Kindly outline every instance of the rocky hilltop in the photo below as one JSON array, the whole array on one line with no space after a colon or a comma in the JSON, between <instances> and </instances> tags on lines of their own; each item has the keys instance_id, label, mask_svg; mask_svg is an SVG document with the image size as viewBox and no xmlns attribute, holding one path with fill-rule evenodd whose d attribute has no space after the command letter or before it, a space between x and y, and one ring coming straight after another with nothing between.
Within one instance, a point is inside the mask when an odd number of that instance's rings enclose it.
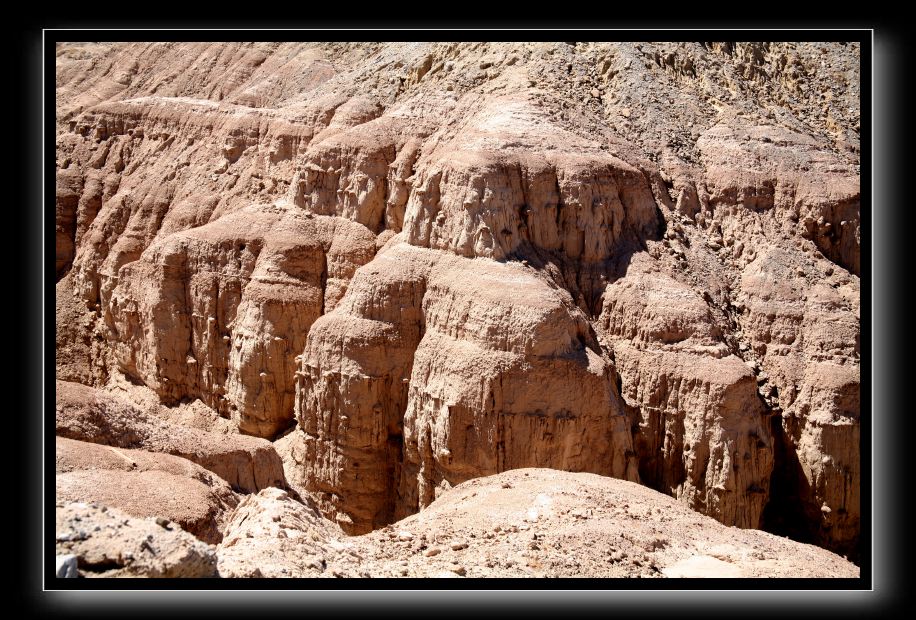
<instances>
[{"instance_id":1,"label":"rocky hilltop","mask_svg":"<svg viewBox=\"0 0 916 620\"><path fill-rule=\"evenodd\" d=\"M362 536L348 536L334 523L322 517L314 505L297 501L285 491L272 487L250 495L232 512L219 545L207 545L165 518L138 518L98 504L63 502L57 506L57 546L61 568L85 577L145 576L152 577L296 578L505 577L701 578L784 577L857 578L858 567L828 551L759 531L728 527L695 512L678 501L640 485L604 476L539 469L520 469L465 482L444 493L420 513Z\"/></svg>"},{"instance_id":2,"label":"rocky hilltop","mask_svg":"<svg viewBox=\"0 0 916 620\"><path fill-rule=\"evenodd\" d=\"M495 473L531 485L509 469L547 468L580 474L537 473L541 484L596 484L616 498L576 497L582 511L646 498L648 513L703 514L729 527L730 544L760 528L857 559L860 530L860 322L859 48L857 44L578 43L196 44L59 44L57 48L57 390L58 500L100 504L139 518L160 516L206 542L236 549L218 572L248 574L261 563L243 553L242 516L292 512L315 544L326 544L330 531L382 541L396 520L435 530L441 501ZM731 570L714 552L672 555L654 573ZM738 570L743 575L777 574L759 567L802 547L770 536L783 547ZM638 574L613 568L583 554L581 570L603 575ZM630 527L602 512L602 537ZM165 485L188 499L177 504L154 490ZM194 550L194 565L212 571L212 557ZM476 509L469 503L462 528L472 531ZM430 574L407 560L407 575ZM302 573L313 559L283 569ZM566 564L539 573L570 574Z\"/></svg>"}]
</instances>

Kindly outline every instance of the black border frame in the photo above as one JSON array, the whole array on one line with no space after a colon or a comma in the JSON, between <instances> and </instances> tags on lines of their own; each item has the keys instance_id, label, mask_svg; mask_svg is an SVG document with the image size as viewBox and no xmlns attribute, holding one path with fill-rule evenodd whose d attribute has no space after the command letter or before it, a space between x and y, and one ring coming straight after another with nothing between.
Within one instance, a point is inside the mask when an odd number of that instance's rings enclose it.
<instances>
[{"instance_id":1,"label":"black border frame","mask_svg":"<svg viewBox=\"0 0 916 620\"><path fill-rule=\"evenodd\" d=\"M863 122L861 136L862 187L863 205L862 224L864 252L861 283L863 292L862 319L864 329L862 331L863 344L862 367L864 376L862 381L863 391L862 400L865 404L863 419L863 435L862 467L863 492L867 490L869 497L874 491L870 483L874 473L872 469L873 459L871 448L874 437L872 425L871 407L872 399L875 395L872 390L873 366L871 353L875 344L871 339L872 331L877 327L872 322L873 291L871 274L873 267L870 254L880 248L885 254L880 257L886 259L892 252L901 250L899 243L894 246L893 233L900 234L900 229L889 228L882 222L883 227L880 232L885 234L885 244L881 248L872 247L870 242L874 233L872 220L873 206L870 199L875 188L871 174L874 161L871 146L874 137L871 124ZM855 40L861 41L862 73L862 91L861 114L864 119L872 118L874 123L876 117L872 113L871 105L873 93L871 86L873 77L871 73L872 45L872 32L860 24L853 30L803 30L791 29L769 30L722 30L718 29L664 30L583 30L575 31L575 37L599 40L607 40L608 33L613 33L614 40L644 40L648 38L659 40L686 40L685 36L672 36L673 32L678 35L685 34L692 40L720 40L724 39L743 40ZM364 33L373 31L356 31L353 23L326 23L321 25L325 28L337 28L341 30L322 30L327 36L314 36L315 30L281 30L259 31L256 36L238 36L243 32L254 32L243 30L162 30L158 31L146 30L134 30L135 35L125 37L123 31L117 31L117 40L242 40L273 40L281 38L285 40L302 40L302 33L308 33L304 40L339 40L345 38L339 35L347 33L358 33L361 37L345 37L350 40L363 39ZM560 38L558 34L562 32L567 35L574 33L559 28L533 31L512 30L513 37L494 39L493 34L507 31L499 27L494 30L434 31L438 36L433 38L455 40L551 40ZM43 282L45 300L44 309L44 335L45 372L50 367L51 374L44 373L44 388L45 405L51 401L54 391L53 384L48 381L48 377L54 374L53 356L47 356L50 345L54 331L54 319L49 317L47 310L48 290L47 273L43 273L39 279L25 280L26 288L32 283L31 294L28 299L34 302L38 295L34 295L37 290L36 280ZM755 590L787 590L810 591L824 589L813 587L828 581L834 582L838 580L769 580L769 584L755 583L762 580L742 579L733 587L725 588L725 583L716 583L716 590L736 590L740 591ZM879 40L884 46L882 50L882 60L886 63L878 68L882 73L882 79L898 77L900 72L899 59L893 54L901 48L901 40L894 36L891 29L885 27ZM866 567L866 556L872 559L871 539L863 534L862 543L862 553L863 559L862 576L857 580L839 580L845 582L837 590L857 589L863 592L875 592L875 584L870 561ZM47 30L43 32L44 38L45 54L49 45L53 53L53 41L58 33L63 34L62 40L112 39L115 31L109 29L97 30ZM45 86L46 90L49 78L52 85L50 98L45 90L45 127L54 127L54 118L53 103L49 106L48 101L53 102L53 76L53 71L54 65L52 52L49 59L46 53L44 58ZM52 178L44 177L44 189L45 197L54 195L53 165L53 156L55 137L52 131L44 133L45 158L50 153ZM906 125L907 121L903 119L902 108L896 107L903 100L891 97L878 101L884 113L890 112L890 120L899 121L898 125ZM404 40L417 39L416 34L420 32L429 33L429 30L389 30L381 31L384 40ZM36 49L35 32L33 31L23 38L29 47L25 51L26 58L32 61L31 68L33 72L36 65L34 56ZM36 95L35 75L24 67L21 81L27 86L24 90L32 97ZM886 155L887 146L895 146L902 151L903 144L900 135L886 133L881 136L887 140L882 151L882 156ZM33 164L37 161L34 140L34 133L31 133L31 140L24 140L20 143L26 145L26 161ZM871 504L868 511L864 510L863 500L863 532L869 530L875 534L874 522ZM516 584L514 580L498 580L501 585L494 585L487 589L496 590L518 590L523 584ZM582 588L585 583L581 580L566 580L556 581L552 580L548 583L564 586L570 590ZM53 241L53 227L45 227L41 230L46 237L45 242L46 253L54 245L47 242L47 236ZM892 343L888 341L886 332L881 334L885 337L880 344L900 353L899 342ZM893 308L879 307L883 320L890 318L890 324L894 321ZM28 135L30 130L34 130L38 123L22 124L18 128L24 135ZM45 588L53 589L60 580L46 581L48 571L42 576ZM397 583L413 589L419 585L419 580L403 580ZM637 590L636 583L640 580L620 580L626 583L625 590ZM904 573L898 572L883 583L892 585L894 590L899 584L891 580ZM38 313L24 316L23 324L33 323ZM541 580L534 580L533 589L542 590L546 583ZM50 287L53 295L54 271L46 268L46 272L50 272ZM287 589L301 589L305 584L292 582ZM22 349L35 353L34 340L30 340L31 346L27 345ZM154 32L160 33L168 32L169 36L162 39L158 36L149 36ZM141 582L122 582L129 583L129 589L136 590ZM32 107L24 116L28 117L28 112L35 116L35 101L30 102ZM275 582L271 582L271 587L258 589L280 590ZM602 591L610 588L596 588L594 584L589 583L589 589ZM862 598L858 598L859 604L848 607L847 612L856 607L861 607ZM35 246L29 246L26 253L35 254ZM26 236L18 239L24 245L29 245ZM893 594L884 588L884 602L888 602L887 594ZM651 590L658 590L658 581L653 581ZM689 584L692 590L694 585L710 585L710 581L704 581L703 584ZM26 218L31 214L34 220L35 212L26 212L22 216ZM252 582L246 582L246 588L255 590ZM882 180L886 180L890 168L883 172ZM882 279L883 291L887 293L886 280ZM380 23L366 25L375 28L385 25ZM354 580L349 588L355 591L357 582ZM885 82L883 85L885 89L896 84ZM856 588L850 588L848 581L856 582ZM464 584L472 584L473 580L459 580ZM33 363L26 368L34 370L38 366ZM687 587L686 581L680 580L681 588ZM106 582L106 590L116 589ZM893 517L885 515L884 522L888 522ZM769 598L769 602L779 602L778 599ZM882 456L887 456L886 450L881 449ZM626 33L625 37L616 36L621 32ZM901 433L895 437L899 440L905 433ZM34 509L36 502L32 501L29 505ZM224 580L223 584L232 584L230 580ZM449 581L450 585L455 586L457 581ZM893 192L893 184L889 184L890 192ZM481 584L473 584L473 587L481 588ZM706 587L703 591L708 592L714 591ZM33 520L31 529L37 529ZM200 32L206 32L207 36L200 36ZM891 199L889 206L897 203ZM51 439L53 448L53 431L51 431ZM747 587L754 581L754 588ZM871 603L875 603L875 597L871 597ZM776 586L763 589L765 585ZM22 332L20 336L25 336L28 332ZM34 165L30 171L35 174ZM53 212L53 198L50 212ZM897 552L896 559L902 559ZM890 554L884 560L892 559ZM882 446L882 448L889 447L893 450L893 446ZM157 584L169 585L161 581ZM301 580L308 583L314 580ZM762 33L764 35L762 39L758 36ZM45 406L45 415L49 408ZM34 408L34 400L31 407L26 409ZM214 584L207 583L208 588ZM901 157L896 165L900 165ZM322 585L330 584L322 581ZM36 185L32 184L33 192ZM888 266L886 261L882 266ZM42 438L47 442L47 436ZM146 585L152 582L147 582L141 585ZM188 582L182 582L186 587ZM32 554L33 562L36 557ZM855 33L856 37L849 37ZM881 95L888 95L886 91ZM886 369L882 363L882 370ZM887 573L883 577L890 577ZM482 36L473 36L478 33ZM47 108L51 109L50 115ZM49 554L53 557L53 551ZM48 460L46 457L45 467ZM361 585L370 586L366 583Z\"/></svg>"}]
</instances>

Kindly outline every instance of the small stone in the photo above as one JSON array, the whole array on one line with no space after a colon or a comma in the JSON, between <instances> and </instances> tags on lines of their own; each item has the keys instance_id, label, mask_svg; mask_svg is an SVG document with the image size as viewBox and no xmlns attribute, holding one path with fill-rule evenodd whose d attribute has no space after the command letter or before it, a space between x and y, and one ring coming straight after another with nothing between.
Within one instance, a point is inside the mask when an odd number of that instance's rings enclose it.
<instances>
[{"instance_id":1,"label":"small stone","mask_svg":"<svg viewBox=\"0 0 916 620\"><path fill-rule=\"evenodd\" d=\"M451 549L454 551L457 551L468 548L468 544L465 542L456 542L451 545Z\"/></svg>"},{"instance_id":2,"label":"small stone","mask_svg":"<svg viewBox=\"0 0 916 620\"><path fill-rule=\"evenodd\" d=\"M170 520L162 517L156 517L155 521L156 521L157 525L167 529L170 523Z\"/></svg>"},{"instance_id":3,"label":"small stone","mask_svg":"<svg viewBox=\"0 0 916 620\"><path fill-rule=\"evenodd\" d=\"M56 556L56 577L61 578L74 578L78 577L77 563L77 556L72 554L65 555L60 555Z\"/></svg>"},{"instance_id":4,"label":"small stone","mask_svg":"<svg viewBox=\"0 0 916 620\"><path fill-rule=\"evenodd\" d=\"M457 574L461 576L465 576L466 574L466 569L462 566L456 566L451 569L451 570Z\"/></svg>"},{"instance_id":5,"label":"small stone","mask_svg":"<svg viewBox=\"0 0 916 620\"><path fill-rule=\"evenodd\" d=\"M423 555L427 557L431 557L437 555L441 553L441 549L437 547L432 547L424 551Z\"/></svg>"}]
</instances>

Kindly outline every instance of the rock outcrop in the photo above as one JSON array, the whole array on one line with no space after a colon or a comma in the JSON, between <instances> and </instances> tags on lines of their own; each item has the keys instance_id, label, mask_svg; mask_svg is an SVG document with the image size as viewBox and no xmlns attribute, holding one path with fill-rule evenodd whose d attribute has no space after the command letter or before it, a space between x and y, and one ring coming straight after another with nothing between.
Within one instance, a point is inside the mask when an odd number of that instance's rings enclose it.
<instances>
[{"instance_id":1,"label":"rock outcrop","mask_svg":"<svg viewBox=\"0 0 916 620\"><path fill-rule=\"evenodd\" d=\"M58 437L56 441L56 496L59 501L85 501L117 508L137 517L164 517L206 542L214 544L221 540L226 515L238 504L238 499L225 481L199 466L183 458L139 450L121 449Z\"/></svg>"},{"instance_id":2,"label":"rock outcrop","mask_svg":"<svg viewBox=\"0 0 916 620\"><path fill-rule=\"evenodd\" d=\"M375 237L364 228L338 218L316 218L295 208L251 207L224 217L211 224L169 236L149 247L137 260L124 268L110 298L109 310L113 333L118 335L113 350L121 371L153 388L167 403L178 403L182 398L197 397L219 412L232 416L243 433L270 437L289 426L293 416L294 357L303 351L309 327L320 315L334 307L346 290L346 281L357 267L369 261L375 252Z\"/></svg>"},{"instance_id":3,"label":"rock outcrop","mask_svg":"<svg viewBox=\"0 0 916 620\"><path fill-rule=\"evenodd\" d=\"M727 525L768 529L857 558L860 529L860 219L858 46L839 43L578 43L198 44L61 44L58 49L56 238L58 378L106 389L137 383L170 412L197 402L239 433L279 441L290 486L349 533L366 533L427 507L452 486L515 468L542 467L604 475L648 485ZM220 439L147 420L132 410L114 434L135 433L129 444L99 438L109 431L57 423L63 436L185 456L248 492L286 484L276 453L237 434Z\"/></svg>"},{"instance_id":4,"label":"rock outcrop","mask_svg":"<svg viewBox=\"0 0 916 620\"><path fill-rule=\"evenodd\" d=\"M743 271L738 303L743 305L739 321L759 365L758 377L778 416L774 422L775 432L783 443L786 457L773 482L782 486L788 496L772 506L769 517L779 532L835 548L838 552L856 556L860 514L860 336L858 279L818 257L766 247Z\"/></svg>"},{"instance_id":5,"label":"rock outcrop","mask_svg":"<svg viewBox=\"0 0 916 620\"><path fill-rule=\"evenodd\" d=\"M855 578L859 572L857 566L827 551L762 532L728 527L688 509L681 503L665 495L633 483L597 475L540 469L520 469L474 479L447 491L419 513L371 533L349 538L311 507L295 502L278 489L267 489L249 497L238 507L217 550L221 576L274 577L650 577L812 577Z\"/></svg>"},{"instance_id":6,"label":"rock outcrop","mask_svg":"<svg viewBox=\"0 0 916 620\"><path fill-rule=\"evenodd\" d=\"M58 556L72 556L76 558L77 574L67 576L92 577L106 577L193 578L218 577L215 548L201 541L174 525L160 520L132 518L117 509L77 502L69 503L58 502L56 508L56 551Z\"/></svg>"},{"instance_id":7,"label":"rock outcrop","mask_svg":"<svg viewBox=\"0 0 916 620\"><path fill-rule=\"evenodd\" d=\"M56 413L56 435L60 437L124 448L141 449L145 451L166 453L187 459L214 473L240 492L254 492L270 486L285 487L282 462L270 443L256 438L207 432L181 425L168 423L146 414L129 402L106 392L78 384L58 381L56 385L57 396Z\"/></svg>"},{"instance_id":8,"label":"rock outcrop","mask_svg":"<svg viewBox=\"0 0 916 620\"><path fill-rule=\"evenodd\" d=\"M549 286L535 270L516 263L482 263L459 257L440 257L430 251L397 244L358 272L342 305L315 323L302 362L299 420L305 436L309 486L325 495L347 531L365 531L410 513L434 500L437 491L471 478L519 467L539 465L638 479L628 420L615 387L613 368L603 357L586 318L565 290ZM345 405L342 418L332 415Z\"/></svg>"},{"instance_id":9,"label":"rock outcrop","mask_svg":"<svg viewBox=\"0 0 916 620\"><path fill-rule=\"evenodd\" d=\"M217 548L218 566L221 577L252 577L257 578L361 576L369 576L360 566L364 558L339 528L320 514L316 507L295 501L285 492L278 489L266 489L258 493L247 497L233 513L224 538Z\"/></svg>"},{"instance_id":10,"label":"rock outcrop","mask_svg":"<svg viewBox=\"0 0 916 620\"><path fill-rule=\"evenodd\" d=\"M728 524L757 528L767 501L773 462L773 444L764 403L758 394L754 371L725 343L726 323L721 312L707 301L713 298L664 273L654 261L634 255L625 275L606 288L597 326L614 359L625 403L637 412L636 451L640 456L640 479L646 484L686 500L689 505Z\"/></svg>"}]
</instances>

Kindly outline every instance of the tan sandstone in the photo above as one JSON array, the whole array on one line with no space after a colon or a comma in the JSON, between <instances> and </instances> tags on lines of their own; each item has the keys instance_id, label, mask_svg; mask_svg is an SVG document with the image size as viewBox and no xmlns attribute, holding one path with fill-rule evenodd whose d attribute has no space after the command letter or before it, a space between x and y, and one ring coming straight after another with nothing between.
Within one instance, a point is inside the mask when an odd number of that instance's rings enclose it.
<instances>
[{"instance_id":1,"label":"tan sandstone","mask_svg":"<svg viewBox=\"0 0 916 620\"><path fill-rule=\"evenodd\" d=\"M142 517L163 517L173 522L186 531L209 543L219 542L227 513L238 504L238 499L225 481L190 461L170 455L137 450L122 449L57 437L56 442L56 494L59 501L79 501L96 503L120 509L133 516Z\"/></svg>"},{"instance_id":2,"label":"tan sandstone","mask_svg":"<svg viewBox=\"0 0 916 620\"><path fill-rule=\"evenodd\" d=\"M100 577L197 578L217 576L217 559L214 547L202 542L173 524L160 524L154 519L140 519L131 517L118 509L78 502L58 502L56 506L56 551L58 556L76 556L78 577Z\"/></svg>"},{"instance_id":3,"label":"tan sandstone","mask_svg":"<svg viewBox=\"0 0 916 620\"><path fill-rule=\"evenodd\" d=\"M652 487L725 524L789 534L857 558L860 529L860 222L858 45L835 43L440 43L60 44L57 49L57 154L56 233L58 378L106 388L131 382L171 412L207 407L215 426L279 441L290 485L348 532L367 532L415 513L457 484L518 467L545 467L611 476ZM216 472L231 451L205 463L211 443L172 425L168 435L144 431L142 448L183 455ZM219 475L250 492L283 481L272 455L266 476L245 456Z\"/></svg>"},{"instance_id":4,"label":"tan sandstone","mask_svg":"<svg viewBox=\"0 0 916 620\"><path fill-rule=\"evenodd\" d=\"M596 475L540 469L520 469L475 479L447 491L419 513L374 532L356 537L344 537L336 526L320 517L314 509L290 500L281 490L269 489L248 497L237 509L217 550L221 576L306 577L642 577L646 578L811 577L857 577L858 567L828 551L759 531L728 527L690 510L672 498L633 483Z\"/></svg>"},{"instance_id":5,"label":"tan sandstone","mask_svg":"<svg viewBox=\"0 0 916 620\"><path fill-rule=\"evenodd\" d=\"M134 448L170 454L185 458L214 473L239 491L255 492L267 486L285 486L282 463L270 443L256 438L207 432L184 426L165 422L144 413L129 402L100 390L77 384L58 381L56 385L57 394L56 417L56 434L61 437L125 448Z\"/></svg>"}]
</instances>

